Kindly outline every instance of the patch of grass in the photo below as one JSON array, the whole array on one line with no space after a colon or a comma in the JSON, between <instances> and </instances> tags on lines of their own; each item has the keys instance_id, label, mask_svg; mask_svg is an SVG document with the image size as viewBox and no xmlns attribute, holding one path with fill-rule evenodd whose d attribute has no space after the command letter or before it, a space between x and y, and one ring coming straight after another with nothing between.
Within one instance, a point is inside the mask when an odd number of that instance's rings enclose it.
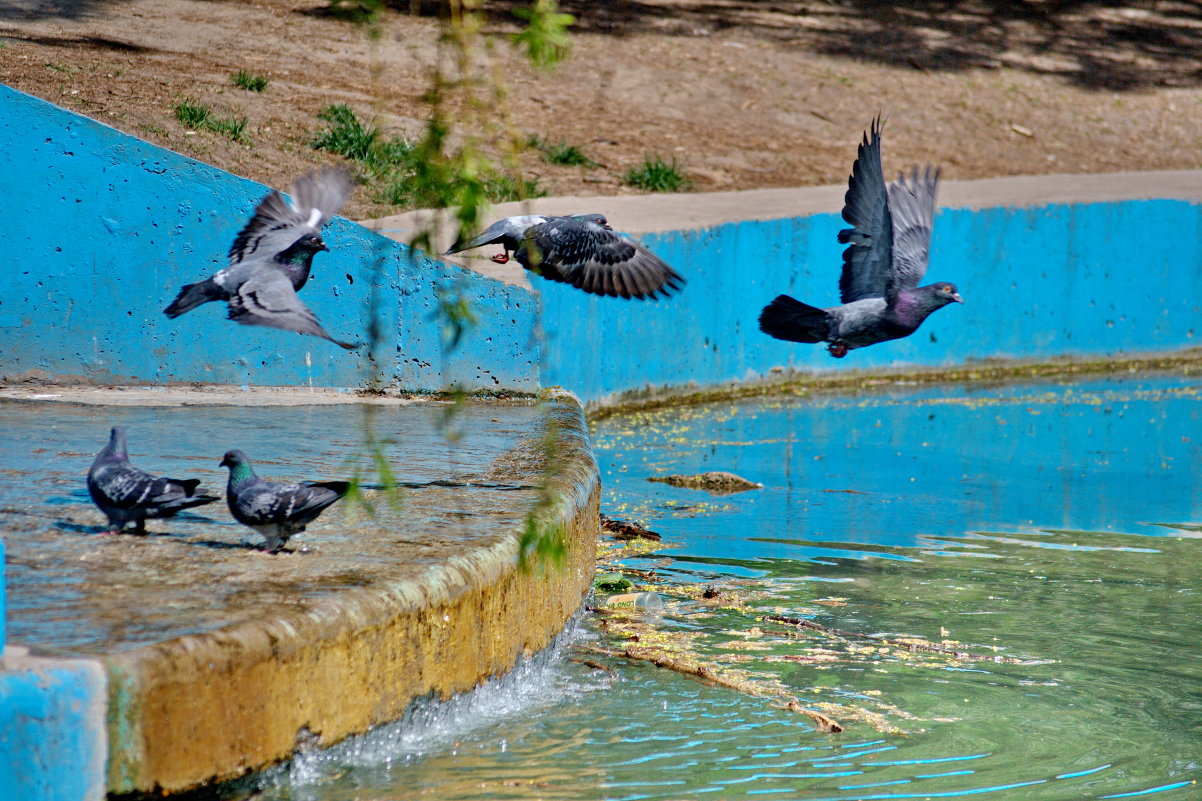
<instances>
[{"instance_id":1,"label":"patch of grass","mask_svg":"<svg viewBox=\"0 0 1202 801\"><path fill-rule=\"evenodd\" d=\"M551 164L566 166L577 166L594 167L598 164L587 156L580 148L565 141L561 141L557 144L551 145L545 145L541 148L543 160Z\"/></svg>"},{"instance_id":2,"label":"patch of grass","mask_svg":"<svg viewBox=\"0 0 1202 801\"><path fill-rule=\"evenodd\" d=\"M537 178L532 179L518 178L508 173L498 173L486 177L484 181L485 194L491 202L504 202L543 197L547 196L547 191L540 186Z\"/></svg>"},{"instance_id":3,"label":"patch of grass","mask_svg":"<svg viewBox=\"0 0 1202 801\"><path fill-rule=\"evenodd\" d=\"M187 127L196 130L207 129L212 116L212 109L207 105L191 100L183 100L174 107L175 115L178 120Z\"/></svg>"},{"instance_id":4,"label":"patch of grass","mask_svg":"<svg viewBox=\"0 0 1202 801\"><path fill-rule=\"evenodd\" d=\"M249 143L249 138L245 135L249 120L245 117L215 117L210 106L196 101L185 99L177 104L174 109L176 118L186 127L198 131L205 130L220 134L236 142Z\"/></svg>"},{"instance_id":5,"label":"patch of grass","mask_svg":"<svg viewBox=\"0 0 1202 801\"><path fill-rule=\"evenodd\" d=\"M245 70L240 70L231 76L231 80L234 85L245 90L255 92L262 92L267 88L269 81L267 78Z\"/></svg>"},{"instance_id":6,"label":"patch of grass","mask_svg":"<svg viewBox=\"0 0 1202 801\"><path fill-rule=\"evenodd\" d=\"M331 151L353 161L366 162L372 159L373 150L377 148L381 135L378 128L360 121L352 108L344 104L326 106L317 116L328 124L326 130L321 132L312 140L311 145L314 149Z\"/></svg>"},{"instance_id":7,"label":"patch of grass","mask_svg":"<svg viewBox=\"0 0 1202 801\"><path fill-rule=\"evenodd\" d=\"M209 129L216 133L222 134L234 142L250 142L245 133L249 120L245 117L236 118L232 117L211 120L208 125Z\"/></svg>"},{"instance_id":8,"label":"patch of grass","mask_svg":"<svg viewBox=\"0 0 1202 801\"><path fill-rule=\"evenodd\" d=\"M61 72L65 73L69 73L73 71L72 69L66 66L60 64L47 62L44 66L50 69Z\"/></svg>"},{"instance_id":9,"label":"patch of grass","mask_svg":"<svg viewBox=\"0 0 1202 801\"><path fill-rule=\"evenodd\" d=\"M362 121L350 106L340 104L325 107L317 116L327 124L309 143L312 148L336 153L356 164L363 179L378 202L399 207L428 207L460 203L465 193L479 192L492 203L546 196L546 191L538 185L537 179L518 179L509 174L491 170L472 176L452 176L425 164L416 144L401 137L386 138L377 126Z\"/></svg>"},{"instance_id":10,"label":"patch of grass","mask_svg":"<svg viewBox=\"0 0 1202 801\"><path fill-rule=\"evenodd\" d=\"M653 192L671 192L686 191L690 186L690 182L680 169L674 158L669 162L658 156L645 156L643 163L629 171L625 177L626 182L634 187Z\"/></svg>"}]
</instances>

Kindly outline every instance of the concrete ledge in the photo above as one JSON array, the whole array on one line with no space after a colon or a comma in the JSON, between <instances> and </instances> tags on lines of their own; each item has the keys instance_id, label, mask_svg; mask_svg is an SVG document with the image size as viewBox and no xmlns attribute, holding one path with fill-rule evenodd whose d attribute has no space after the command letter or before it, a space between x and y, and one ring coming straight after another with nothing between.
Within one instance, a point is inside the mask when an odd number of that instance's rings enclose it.
<instances>
[{"instance_id":1,"label":"concrete ledge","mask_svg":"<svg viewBox=\"0 0 1202 801\"><path fill-rule=\"evenodd\" d=\"M237 777L288 758L300 744L328 746L348 736L399 718L414 699L431 693L444 698L511 669L518 657L544 648L578 608L591 583L598 516L599 480L579 403L561 394L547 405L547 421L557 435L558 461L548 486L552 503L542 509L541 524L563 527L568 553L563 566L525 572L517 569L517 530L492 547L466 551L427 571L421 580L390 583L339 593L303 614L277 615L203 636L187 637L106 658L109 681L109 792L177 791Z\"/></svg>"},{"instance_id":2,"label":"concrete ledge","mask_svg":"<svg viewBox=\"0 0 1202 801\"><path fill-rule=\"evenodd\" d=\"M582 408L574 395L548 392L542 404L475 403L460 412L463 457L430 428L447 404L382 399L374 404L377 429L392 440L427 439L388 456L410 487L394 517L370 517L346 503L333 508L312 533L301 534L302 553L272 557L237 545L243 530L221 523L225 511L214 504L209 517L163 522L156 537L96 537L97 513L82 499L45 515L0 513L12 556L21 563L7 582L15 611L10 635L45 660L55 671L13 662L0 675L0 798L59 799L183 791L245 775L287 759L299 746L326 746L400 717L415 699L463 692L512 668L519 657L545 648L578 608L592 581L600 488ZM228 420L222 396L173 412L170 399L150 390L141 410L127 404L96 408L96 390L86 391L87 403L4 403L12 437L21 438L36 420L69 420L85 439L99 421L135 421L146 442L156 435L150 420L164 417L204 426L205 414ZM343 394L347 409L325 403L286 409L278 392L261 394L269 409L238 403L238 415L273 421L267 436L313 471L318 456L345 471L342 451L331 451L330 434L311 450L291 453L294 441L282 441L281 414L316 421L293 435L305 439L320 431L346 430L347 415L359 414L357 399ZM564 538L565 561L519 568L519 543L529 521ZM69 487L82 444L65 444L63 460L39 467ZM39 601L57 581L76 587L72 600ZM155 471L154 454L139 451L134 460ZM48 790L24 788L49 776ZM266 462L264 471L279 475L281 464ZM80 781L101 789L76 793ZM90 694L84 700L74 688L82 683ZM126 399L142 390L111 393ZM95 756L93 776L83 770Z\"/></svg>"},{"instance_id":3,"label":"concrete ledge","mask_svg":"<svg viewBox=\"0 0 1202 801\"><path fill-rule=\"evenodd\" d=\"M29 656L25 648L9 647L0 659L0 798L27 801L98 801L105 796L106 729L104 724L105 708L105 680L103 666L96 660L38 658Z\"/></svg>"}]
</instances>

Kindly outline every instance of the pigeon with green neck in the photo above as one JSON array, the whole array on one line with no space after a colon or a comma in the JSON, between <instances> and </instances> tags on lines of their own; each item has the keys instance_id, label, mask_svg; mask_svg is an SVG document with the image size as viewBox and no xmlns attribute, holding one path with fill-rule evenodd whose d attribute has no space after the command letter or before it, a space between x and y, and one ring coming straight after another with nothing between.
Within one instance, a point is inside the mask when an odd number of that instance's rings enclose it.
<instances>
[{"instance_id":1,"label":"pigeon with green neck","mask_svg":"<svg viewBox=\"0 0 1202 801\"><path fill-rule=\"evenodd\" d=\"M295 483L265 481L257 477L249 460L241 450L230 450L224 456L221 466L229 468L226 499L231 513L238 521L263 535L266 540L263 549L276 554L284 547L291 536L302 531L326 509L345 495L349 489L349 482L339 481Z\"/></svg>"},{"instance_id":2,"label":"pigeon with green neck","mask_svg":"<svg viewBox=\"0 0 1202 801\"><path fill-rule=\"evenodd\" d=\"M169 317L175 318L207 302L226 301L229 305L228 318L242 324L273 327L321 337L350 350L356 346L333 339L320 324L314 314L296 295L308 283L315 253L330 250L321 236L321 230L346 201L353 187L351 174L343 168L327 168L306 174L295 182L292 202L287 201L278 191L270 192L258 206L252 218L237 236L229 252L229 265L203 281L182 287L176 298L163 312Z\"/></svg>"}]
</instances>

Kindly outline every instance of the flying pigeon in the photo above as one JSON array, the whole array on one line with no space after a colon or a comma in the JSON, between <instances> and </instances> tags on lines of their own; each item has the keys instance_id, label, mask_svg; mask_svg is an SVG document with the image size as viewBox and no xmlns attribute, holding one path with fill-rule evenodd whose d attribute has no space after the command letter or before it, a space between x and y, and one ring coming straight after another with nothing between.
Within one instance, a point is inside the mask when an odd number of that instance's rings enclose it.
<instances>
[{"instance_id":1,"label":"flying pigeon","mask_svg":"<svg viewBox=\"0 0 1202 801\"><path fill-rule=\"evenodd\" d=\"M172 319L209 301L228 301L229 319L242 324L268 326L321 337L348 349L358 347L334 339L323 329L313 312L295 295L308 281L315 253L329 250L319 233L346 201L354 187L350 172L334 166L302 175L294 184L292 201L286 201L279 191L273 191L261 201L251 219L236 237L229 251L229 266L200 282L183 286L175 299L163 312Z\"/></svg>"},{"instance_id":2,"label":"flying pigeon","mask_svg":"<svg viewBox=\"0 0 1202 801\"><path fill-rule=\"evenodd\" d=\"M913 167L909 178L900 173L898 181L886 187L881 164L881 122L879 116L860 142L841 216L854 227L839 231L838 242L850 245L844 251L840 284L842 305L818 309L782 293L764 308L759 317L760 330L777 339L806 343L827 342L830 355L842 359L849 350L911 335L931 313L952 302L964 303L954 284L946 282L917 286L927 271L939 169Z\"/></svg>"},{"instance_id":3,"label":"flying pigeon","mask_svg":"<svg viewBox=\"0 0 1202 801\"><path fill-rule=\"evenodd\" d=\"M326 509L345 495L351 485L343 481L304 483L269 482L258 478L245 454L238 449L226 452L220 465L230 469L226 498L231 513L240 522L254 529L266 538L264 549L272 553L279 552L292 535L302 531Z\"/></svg>"},{"instance_id":4,"label":"flying pigeon","mask_svg":"<svg viewBox=\"0 0 1202 801\"><path fill-rule=\"evenodd\" d=\"M127 457L125 427L118 426L111 429L109 442L96 456L87 474L87 487L92 500L108 518L111 534L119 533L130 521L135 524L135 533L145 534L145 520L169 518L182 510L219 500L216 496L197 494L199 479L182 480L154 476L131 465Z\"/></svg>"},{"instance_id":5,"label":"flying pigeon","mask_svg":"<svg viewBox=\"0 0 1202 801\"><path fill-rule=\"evenodd\" d=\"M465 243L458 243L443 254L448 255L489 244L500 244L506 251L491 258L498 263L508 262L510 253L525 268L550 280L569 284L591 294L620 298L656 299L658 293L665 297L684 286L685 279L649 250L614 231L602 214L586 214L567 216L522 215L505 218L494 223L477 237Z\"/></svg>"}]
</instances>

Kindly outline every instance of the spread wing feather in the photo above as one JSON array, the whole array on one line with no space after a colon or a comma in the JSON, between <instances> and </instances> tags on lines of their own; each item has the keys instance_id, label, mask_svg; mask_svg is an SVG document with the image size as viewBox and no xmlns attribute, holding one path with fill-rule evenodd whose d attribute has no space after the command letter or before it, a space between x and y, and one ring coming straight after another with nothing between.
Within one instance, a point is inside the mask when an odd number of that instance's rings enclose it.
<instances>
[{"instance_id":1,"label":"spread wing feather","mask_svg":"<svg viewBox=\"0 0 1202 801\"><path fill-rule=\"evenodd\" d=\"M315 315L298 297L288 276L280 270L265 265L257 270L253 276L242 284L229 300L229 318L241 324L273 327L321 337L347 349L354 349L356 345L340 342L329 335L318 321Z\"/></svg>"},{"instance_id":2,"label":"spread wing feather","mask_svg":"<svg viewBox=\"0 0 1202 801\"><path fill-rule=\"evenodd\" d=\"M887 193L881 162L881 133L883 125L878 115L862 139L852 171L842 213L843 219L854 227L839 232L838 241L848 245L843 254L844 264L840 280L841 301L849 303L866 298L884 297L892 268L893 248L893 230Z\"/></svg>"},{"instance_id":3,"label":"spread wing feather","mask_svg":"<svg viewBox=\"0 0 1202 801\"><path fill-rule=\"evenodd\" d=\"M307 232L317 233L344 204L353 189L353 180L349 171L340 167L330 167L307 173L296 180L292 189L293 200L289 203L278 190L270 192L258 205L252 218L236 237L229 252L229 261L232 266L256 256L270 257L286 249Z\"/></svg>"},{"instance_id":4,"label":"spread wing feather","mask_svg":"<svg viewBox=\"0 0 1202 801\"><path fill-rule=\"evenodd\" d=\"M887 294L891 298L899 288L916 288L927 271L937 188L941 170L928 166L921 173L916 165L912 170L908 180L904 174L899 175L898 181L887 188L893 225L892 269Z\"/></svg>"},{"instance_id":5,"label":"spread wing feather","mask_svg":"<svg viewBox=\"0 0 1202 801\"><path fill-rule=\"evenodd\" d=\"M655 298L658 294L666 297L683 287L685 280L667 264L644 247L591 220L576 218L556 218L528 229L524 242L515 253L515 258L526 267L551 280L567 283L591 294L625 298Z\"/></svg>"}]
</instances>

